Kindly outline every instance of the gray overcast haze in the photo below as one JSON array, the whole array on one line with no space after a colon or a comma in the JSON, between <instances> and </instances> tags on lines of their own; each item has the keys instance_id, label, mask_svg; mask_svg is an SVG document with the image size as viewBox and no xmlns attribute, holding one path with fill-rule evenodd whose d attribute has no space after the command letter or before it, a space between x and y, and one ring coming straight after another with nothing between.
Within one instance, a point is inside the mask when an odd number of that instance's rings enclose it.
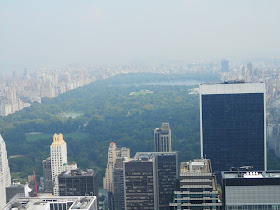
<instances>
[{"instance_id":1,"label":"gray overcast haze","mask_svg":"<svg viewBox=\"0 0 280 210\"><path fill-rule=\"evenodd\" d=\"M193 58L239 56L250 56L279 57L280 53L280 0L274 0L169 0L86 0L0 0L0 71L8 71L18 68L23 71L24 66L78 63L91 64L119 64L143 62L154 60L167 61L179 61Z\"/></svg>"}]
</instances>

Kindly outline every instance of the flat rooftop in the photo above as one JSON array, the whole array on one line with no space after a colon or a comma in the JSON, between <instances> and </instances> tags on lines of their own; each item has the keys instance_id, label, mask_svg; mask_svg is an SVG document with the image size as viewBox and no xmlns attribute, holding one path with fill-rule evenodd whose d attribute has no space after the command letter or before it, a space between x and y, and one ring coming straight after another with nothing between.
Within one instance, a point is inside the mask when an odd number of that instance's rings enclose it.
<instances>
[{"instance_id":1,"label":"flat rooftop","mask_svg":"<svg viewBox=\"0 0 280 210\"><path fill-rule=\"evenodd\" d=\"M265 93L265 83L214 83L212 84L201 84L199 85L200 89L200 93L201 95L214 94L234 94L253 93Z\"/></svg>"},{"instance_id":2,"label":"flat rooftop","mask_svg":"<svg viewBox=\"0 0 280 210\"><path fill-rule=\"evenodd\" d=\"M238 171L223 171L225 172L221 172L222 176L223 179L227 179L242 178L280 178L280 171Z\"/></svg>"},{"instance_id":3,"label":"flat rooftop","mask_svg":"<svg viewBox=\"0 0 280 210\"><path fill-rule=\"evenodd\" d=\"M73 169L75 170L70 170L62 172L59 176L59 177L64 176L62 177L67 177L82 176L94 176L96 173L97 172L91 169L81 170L83 169Z\"/></svg>"},{"instance_id":4,"label":"flat rooftop","mask_svg":"<svg viewBox=\"0 0 280 210\"><path fill-rule=\"evenodd\" d=\"M187 162L182 162L180 168L180 172L181 174L190 173L211 173L210 159L195 159L195 160Z\"/></svg>"},{"instance_id":5,"label":"flat rooftop","mask_svg":"<svg viewBox=\"0 0 280 210\"><path fill-rule=\"evenodd\" d=\"M177 152L137 152L134 157L134 159L140 159L144 157L145 158L151 159L155 156L172 156L177 154Z\"/></svg>"},{"instance_id":6,"label":"flat rooftop","mask_svg":"<svg viewBox=\"0 0 280 210\"><path fill-rule=\"evenodd\" d=\"M90 206L95 205L94 202L96 203L96 196L51 196L47 197L43 196L45 197L15 197L1 210L27 210L40 209L45 210L49 209L50 204L61 203L65 203L67 207L67 210L76 209L89 209ZM97 206L92 209L97 210Z\"/></svg>"}]
</instances>

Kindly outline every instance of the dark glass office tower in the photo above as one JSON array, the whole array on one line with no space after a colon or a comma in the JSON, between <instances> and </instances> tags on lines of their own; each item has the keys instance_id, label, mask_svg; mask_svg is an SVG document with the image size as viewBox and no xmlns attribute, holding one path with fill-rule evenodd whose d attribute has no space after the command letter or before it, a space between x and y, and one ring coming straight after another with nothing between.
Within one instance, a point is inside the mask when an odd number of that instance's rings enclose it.
<instances>
[{"instance_id":1,"label":"dark glass office tower","mask_svg":"<svg viewBox=\"0 0 280 210\"><path fill-rule=\"evenodd\" d=\"M97 172L91 169L82 170L80 169L74 169L76 170L71 170L62 172L58 177L59 187L59 195L62 196L83 196L87 195L92 196L97 196L98 199L98 177Z\"/></svg>"},{"instance_id":2,"label":"dark glass office tower","mask_svg":"<svg viewBox=\"0 0 280 210\"><path fill-rule=\"evenodd\" d=\"M177 164L177 152L167 152L165 153L153 153L155 157L156 161L156 166L155 164L157 175L157 180L158 202L158 209L161 210L170 210L169 203L172 201L171 196L176 184L176 178L178 177Z\"/></svg>"},{"instance_id":3,"label":"dark glass office tower","mask_svg":"<svg viewBox=\"0 0 280 210\"><path fill-rule=\"evenodd\" d=\"M147 157L140 160L135 160L135 159L124 162L124 193L125 209L128 210L139 209L143 209L152 210L157 209L157 202L155 202L156 198L155 193L155 185L156 185L153 166L154 164L154 160Z\"/></svg>"},{"instance_id":4,"label":"dark glass office tower","mask_svg":"<svg viewBox=\"0 0 280 210\"><path fill-rule=\"evenodd\" d=\"M124 198L124 188L123 163L125 159L126 158L117 157L116 162L114 166L113 173L114 192L113 196L114 204L114 210L123 210L125 209Z\"/></svg>"},{"instance_id":5,"label":"dark glass office tower","mask_svg":"<svg viewBox=\"0 0 280 210\"><path fill-rule=\"evenodd\" d=\"M249 166L253 166L254 170L266 170L266 138L265 91L265 83L225 83L221 84L200 84L200 113L201 151L201 156L211 160L213 172L228 170L232 167Z\"/></svg>"},{"instance_id":6,"label":"dark glass office tower","mask_svg":"<svg viewBox=\"0 0 280 210\"><path fill-rule=\"evenodd\" d=\"M126 210L133 209L139 209L168 210L170 209L169 204L172 200L172 194L176 184L176 180L178 176L177 165L177 152L137 152L134 159L130 159L124 162L124 194Z\"/></svg>"}]
</instances>

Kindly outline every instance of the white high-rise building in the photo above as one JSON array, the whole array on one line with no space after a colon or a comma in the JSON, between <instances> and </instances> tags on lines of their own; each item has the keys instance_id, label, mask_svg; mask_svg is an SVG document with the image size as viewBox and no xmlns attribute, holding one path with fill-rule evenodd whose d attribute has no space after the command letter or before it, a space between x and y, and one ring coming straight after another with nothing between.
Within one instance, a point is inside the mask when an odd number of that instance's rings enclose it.
<instances>
[{"instance_id":1,"label":"white high-rise building","mask_svg":"<svg viewBox=\"0 0 280 210\"><path fill-rule=\"evenodd\" d=\"M105 175L105 177L103 177L103 188L109 191L110 192L114 193L113 176L113 172L117 157L126 158L130 159L130 149L125 147L119 148L117 148L116 144L113 142L111 142L109 146L108 153L108 161L106 170Z\"/></svg>"},{"instance_id":2,"label":"white high-rise building","mask_svg":"<svg viewBox=\"0 0 280 210\"><path fill-rule=\"evenodd\" d=\"M0 209L5 206L6 202L6 190L5 188L11 184L11 180L10 171L8 163L6 147L5 143L1 135L0 136Z\"/></svg>"},{"instance_id":3,"label":"white high-rise building","mask_svg":"<svg viewBox=\"0 0 280 210\"><path fill-rule=\"evenodd\" d=\"M53 194L56 196L60 195L59 194L58 179L58 175L67 170L77 169L77 167L76 163L70 164L68 163L67 158L67 145L65 141L63 140L63 136L60 132L60 134L54 134L53 138L53 142L51 146L50 145L51 161L52 180L53 182Z\"/></svg>"}]
</instances>

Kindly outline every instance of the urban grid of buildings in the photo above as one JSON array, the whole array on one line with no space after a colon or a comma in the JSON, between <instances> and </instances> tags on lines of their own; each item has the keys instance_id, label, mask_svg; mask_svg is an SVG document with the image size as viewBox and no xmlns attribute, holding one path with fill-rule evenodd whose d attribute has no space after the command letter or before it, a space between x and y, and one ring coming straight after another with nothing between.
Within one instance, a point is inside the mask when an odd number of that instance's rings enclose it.
<instances>
[{"instance_id":1,"label":"urban grid of buildings","mask_svg":"<svg viewBox=\"0 0 280 210\"><path fill-rule=\"evenodd\" d=\"M280 75L276 69L268 66L263 68L255 67L251 62L238 68L223 58L219 69L212 66L212 71L217 71L224 82L217 84L203 84L199 85L200 109L200 125L201 157L190 161L178 163L178 152L172 151L171 130L169 122L163 122L160 128L154 129L154 152L137 152L133 158L130 157L130 149L125 147L118 148L114 142L109 143L107 165L103 182L103 187L107 193L99 193L98 186L98 172L91 169L78 169L76 162L68 162L67 153L67 146L62 134L54 134L52 143L50 147L50 157L43 161L43 174L41 190L44 194L33 193L36 186L36 180L35 176L28 177L34 186L22 185L14 179L12 185L5 143L0 135L0 209L9 210L33 209L38 210L60 210L81 209L90 210L101 209L120 210L147 209L151 210L186 209L229 209L280 209L280 171L267 171L267 148L276 150L276 155L280 156L279 147L279 134L277 100L279 95L280 81ZM119 69L111 74L100 76L100 72L93 74L71 71L62 71L58 74L54 73L37 73L32 75L25 72L21 79L14 74L15 82L1 79L0 84L1 90L0 95L1 115L10 114L36 101L40 102L42 97L54 97L66 91L86 84L99 78L104 78L123 71ZM170 74L183 70L175 67L164 70ZM193 65L187 68L198 71L205 67Z\"/></svg>"}]
</instances>

